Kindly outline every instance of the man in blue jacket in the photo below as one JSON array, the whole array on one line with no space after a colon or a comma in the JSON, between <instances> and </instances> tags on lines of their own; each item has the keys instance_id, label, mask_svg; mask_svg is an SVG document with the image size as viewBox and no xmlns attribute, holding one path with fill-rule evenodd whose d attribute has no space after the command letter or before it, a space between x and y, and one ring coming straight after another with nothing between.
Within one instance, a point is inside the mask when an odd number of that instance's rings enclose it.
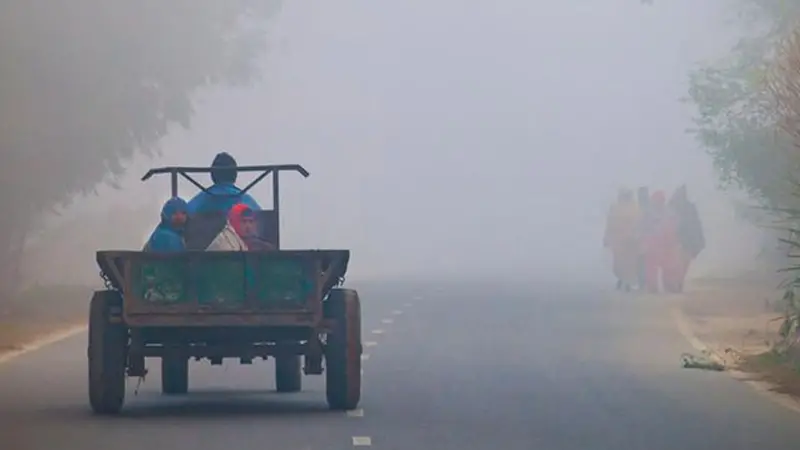
<instances>
[{"instance_id":1,"label":"man in blue jacket","mask_svg":"<svg viewBox=\"0 0 800 450\"><path fill-rule=\"evenodd\" d=\"M181 198L175 197L167 201L162 209L160 223L153 232L145 246L144 251L161 252L180 252L185 250L185 246L183 234L187 218L187 203Z\"/></svg>"},{"instance_id":2,"label":"man in blue jacket","mask_svg":"<svg viewBox=\"0 0 800 450\"><path fill-rule=\"evenodd\" d=\"M216 155L212 163L211 177L214 184L206 190L209 192L200 191L188 204L188 212L191 214L209 212L220 212L226 214L236 203L243 203L253 210L261 210L260 206L249 194L245 193L235 185L237 178L237 162L230 154L223 152Z\"/></svg>"}]
</instances>

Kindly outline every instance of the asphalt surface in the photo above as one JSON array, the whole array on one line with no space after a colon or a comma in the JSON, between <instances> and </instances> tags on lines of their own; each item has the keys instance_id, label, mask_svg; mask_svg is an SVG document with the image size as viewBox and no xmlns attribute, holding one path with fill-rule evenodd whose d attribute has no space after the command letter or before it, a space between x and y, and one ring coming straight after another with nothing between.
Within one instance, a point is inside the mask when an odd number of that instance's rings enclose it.
<instances>
[{"instance_id":1,"label":"asphalt surface","mask_svg":"<svg viewBox=\"0 0 800 450\"><path fill-rule=\"evenodd\" d=\"M681 369L679 353L691 350L670 320L668 299L615 298L601 290L577 286L516 287L477 283L470 286L376 284L361 289L366 360L361 415L326 410L323 376L304 376L304 393L275 394L271 362L242 367L233 360L222 367L193 362L189 396L169 399L160 395L157 364L151 364L151 374L134 397L135 380L130 383L128 401L121 417L101 418L90 415L87 401L85 335L80 335L0 365L0 447L4 450L54 449L177 450L232 449L296 449L319 450L351 449L361 443L380 450L549 449L577 450L740 449L788 449L800 442L800 416L782 408L725 374Z\"/></svg>"}]
</instances>

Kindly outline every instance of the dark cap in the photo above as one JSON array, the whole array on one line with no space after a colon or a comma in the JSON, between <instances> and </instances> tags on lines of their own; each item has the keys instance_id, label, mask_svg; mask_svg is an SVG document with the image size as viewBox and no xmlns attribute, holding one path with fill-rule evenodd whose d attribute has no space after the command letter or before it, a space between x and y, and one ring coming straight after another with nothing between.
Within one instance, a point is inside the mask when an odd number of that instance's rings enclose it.
<instances>
[{"instance_id":1,"label":"dark cap","mask_svg":"<svg viewBox=\"0 0 800 450\"><path fill-rule=\"evenodd\" d=\"M212 169L211 174L212 181L215 183L234 183L237 178L237 174L236 170L230 170L229 168L235 169L237 166L237 162L231 155L226 152L221 152L216 155L211 165Z\"/></svg>"}]
</instances>

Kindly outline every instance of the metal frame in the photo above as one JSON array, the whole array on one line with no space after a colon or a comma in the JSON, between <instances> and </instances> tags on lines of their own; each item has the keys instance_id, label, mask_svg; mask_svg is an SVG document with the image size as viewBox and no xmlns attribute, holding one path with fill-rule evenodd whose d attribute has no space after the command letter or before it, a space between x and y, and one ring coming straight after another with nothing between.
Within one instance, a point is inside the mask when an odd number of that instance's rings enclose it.
<instances>
[{"instance_id":1,"label":"metal frame","mask_svg":"<svg viewBox=\"0 0 800 450\"><path fill-rule=\"evenodd\" d=\"M195 251L172 254L162 254L131 251L99 251L96 256L102 271L107 274L113 287L121 291L125 299L122 309L112 319L124 323L131 335L128 375L145 374L144 358L148 356L163 356L173 351L191 358L211 358L213 363L224 357L240 357L244 362L256 357L275 356L281 354L297 354L305 356L303 369L306 374L322 374L323 347L319 337L334 330L335 322L324 318L323 301L329 290L340 283L349 262L349 250L298 250L280 252L280 254L304 260L311 270L320 274L302 309L288 310L269 310L250 308L225 311L201 308L196 301L182 306L150 304L137 296L132 287L132 265L145 260L187 260L191 271L192 260L201 256L205 259L234 254L246 259L256 256L245 252L211 252ZM189 345L195 340L201 342L222 334L231 342L199 346ZM176 337L180 341L177 346L172 342Z\"/></svg>"},{"instance_id":2,"label":"metal frame","mask_svg":"<svg viewBox=\"0 0 800 450\"><path fill-rule=\"evenodd\" d=\"M288 165L265 165L230 167L226 167L222 169L233 171L237 173L248 172L263 172L237 194L214 194L188 174L209 173L220 168L208 167L170 166L151 169L142 177L141 181L146 181L156 175L169 174L171 179L171 197L178 197L179 175L207 194L220 197L235 197L243 195L269 175L272 175L272 194L273 208L277 222L276 235L276 244L280 249L280 185L279 176L280 172L298 172L305 178L311 175L302 165L296 164Z\"/></svg>"},{"instance_id":3,"label":"metal frame","mask_svg":"<svg viewBox=\"0 0 800 450\"><path fill-rule=\"evenodd\" d=\"M276 310L260 309L254 306L251 295L245 301L245 308L227 310L216 308L204 308L193 302L177 305L153 305L133 293L132 278L134 265L142 261L165 260L187 261L190 268L193 260L201 257L205 260L216 258L229 258L234 255L248 261L257 255L246 252L211 252L193 251L176 254L161 254L130 251L97 251L97 261L103 271L108 274L114 286L122 292L125 299L122 311L124 322L130 326L165 327L178 326L182 327L225 326L293 326L316 327L323 321L322 301L328 290L335 286L346 271L349 260L349 250L295 250L280 252L281 256L296 258L303 261L310 273L320 273L321 275L301 309L280 309Z\"/></svg>"}]
</instances>

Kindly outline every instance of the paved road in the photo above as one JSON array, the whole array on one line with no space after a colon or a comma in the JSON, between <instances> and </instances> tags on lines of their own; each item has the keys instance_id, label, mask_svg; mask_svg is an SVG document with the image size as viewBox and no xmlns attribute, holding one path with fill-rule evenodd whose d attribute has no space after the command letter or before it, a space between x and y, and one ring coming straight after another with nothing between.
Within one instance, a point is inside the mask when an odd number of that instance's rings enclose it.
<instances>
[{"instance_id":1,"label":"paved road","mask_svg":"<svg viewBox=\"0 0 800 450\"><path fill-rule=\"evenodd\" d=\"M113 448L117 450L294 449L323 450L350 449L360 442L381 450L481 450L502 449L625 450L786 449L800 441L800 416L793 415L723 374L680 369L679 354L690 349L669 320L668 300L612 299L601 291L573 286L542 286L532 289L483 285L468 287L425 285L402 287L385 284L362 289L366 350L362 417L326 411L322 377L306 377L304 393L284 395L272 393L271 364L217 367L194 363L191 374L192 394L184 398L161 398L156 371L135 397L131 393L122 418L95 418L88 413L85 376L85 334L0 365L0 444L12 443L8 450Z\"/></svg>"}]
</instances>

